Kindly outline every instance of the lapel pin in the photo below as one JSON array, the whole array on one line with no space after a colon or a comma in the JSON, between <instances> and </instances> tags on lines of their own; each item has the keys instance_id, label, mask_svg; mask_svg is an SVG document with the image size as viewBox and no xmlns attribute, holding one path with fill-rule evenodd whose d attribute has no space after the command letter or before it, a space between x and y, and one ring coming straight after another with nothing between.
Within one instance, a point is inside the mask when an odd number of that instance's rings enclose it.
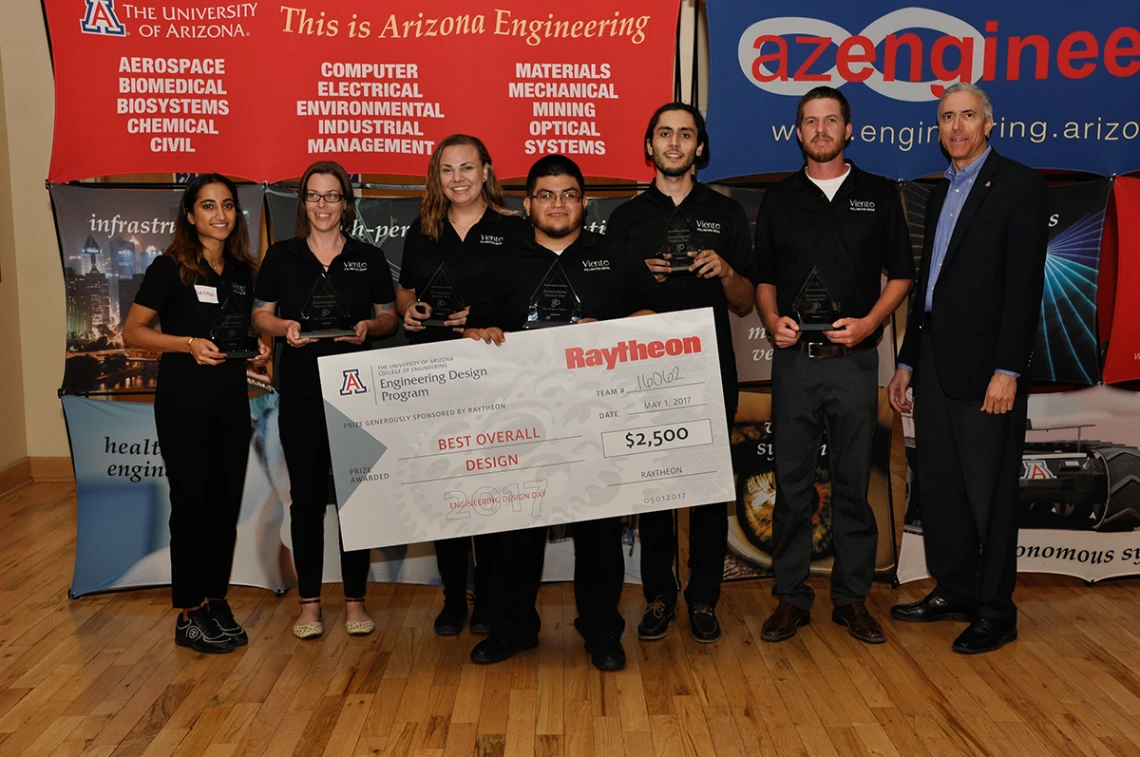
<instances>
[{"instance_id":1,"label":"lapel pin","mask_svg":"<svg viewBox=\"0 0 1140 757\"><path fill-rule=\"evenodd\" d=\"M988 180L984 186L985 188L989 188L990 187L992 182Z\"/></svg>"}]
</instances>

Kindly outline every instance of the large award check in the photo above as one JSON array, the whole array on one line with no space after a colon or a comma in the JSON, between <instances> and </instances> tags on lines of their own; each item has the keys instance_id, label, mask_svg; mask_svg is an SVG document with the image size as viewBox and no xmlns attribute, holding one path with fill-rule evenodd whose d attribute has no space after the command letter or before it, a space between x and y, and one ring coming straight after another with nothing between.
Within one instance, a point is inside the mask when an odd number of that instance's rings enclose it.
<instances>
[{"instance_id":1,"label":"large award check","mask_svg":"<svg viewBox=\"0 0 1140 757\"><path fill-rule=\"evenodd\" d=\"M319 363L344 548L376 547L729 501L735 497L724 403L712 311L706 309L508 334L501 347L467 339L319 358Z\"/></svg>"}]
</instances>

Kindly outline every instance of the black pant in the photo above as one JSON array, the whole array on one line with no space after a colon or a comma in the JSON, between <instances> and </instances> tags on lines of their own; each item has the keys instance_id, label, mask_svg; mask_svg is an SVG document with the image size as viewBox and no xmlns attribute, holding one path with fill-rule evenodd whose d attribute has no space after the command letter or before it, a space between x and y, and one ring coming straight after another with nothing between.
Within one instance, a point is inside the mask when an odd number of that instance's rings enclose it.
<instances>
[{"instance_id":1,"label":"black pant","mask_svg":"<svg viewBox=\"0 0 1140 757\"><path fill-rule=\"evenodd\" d=\"M466 604L468 566L468 556L472 548L472 538L467 536L435 541L435 552L446 604ZM474 575L475 603L483 608L489 595L488 582L490 573L489 566L493 550L492 546L486 542L486 537L480 536L474 538L474 542L476 562Z\"/></svg>"},{"instance_id":2,"label":"black pant","mask_svg":"<svg viewBox=\"0 0 1140 757\"><path fill-rule=\"evenodd\" d=\"M689 558L690 578L684 593L685 600L689 607L699 604L715 606L719 598L727 543L728 519L727 507L724 502L694 507L689 509ZM677 581L672 564L678 547L674 527L674 511L659 511L639 514L638 519L638 530L641 547L641 571L644 597L650 603L660 596L669 608L675 606L677 595Z\"/></svg>"},{"instance_id":3,"label":"black pant","mask_svg":"<svg viewBox=\"0 0 1140 757\"><path fill-rule=\"evenodd\" d=\"M622 525L619 517L570 524L575 550L574 586L578 617L575 621L576 630L586 639L609 635L620 637L624 629L624 619L618 610L625 572L622 550ZM494 555L490 565L489 602L491 633L511 639L528 639L537 636L542 625L535 605L544 562L547 528L534 528L491 534L485 537Z\"/></svg>"},{"instance_id":4,"label":"black pant","mask_svg":"<svg viewBox=\"0 0 1140 757\"><path fill-rule=\"evenodd\" d=\"M172 605L181 609L197 607L207 598L221 599L226 596L231 572L252 428L249 412L220 415L192 414L155 408L155 422L170 490L170 546Z\"/></svg>"},{"instance_id":5,"label":"black pant","mask_svg":"<svg viewBox=\"0 0 1140 757\"><path fill-rule=\"evenodd\" d=\"M878 350L869 349L834 358L810 358L793 348L775 350L773 361L772 413L776 496L773 514L773 545L774 595L802 609L810 610L815 594L805 582L810 573L813 521L819 499L815 488L818 456L826 432L831 489L832 531L834 550L830 592L834 605L841 606L864 599L873 583L877 541L877 523L867 498L878 403Z\"/></svg>"},{"instance_id":6,"label":"black pant","mask_svg":"<svg viewBox=\"0 0 1140 757\"><path fill-rule=\"evenodd\" d=\"M919 383L914 390L915 445L922 488L920 507L927 567L937 582L936 594L954 603L975 606L980 615L1015 623L1017 614L1012 595L1016 583L1017 561L1019 482L1027 412L1027 395L1018 396L1010 413L989 415L981 411L983 400L953 400L944 394L936 373L930 334L926 333L920 348Z\"/></svg>"},{"instance_id":7,"label":"black pant","mask_svg":"<svg viewBox=\"0 0 1140 757\"><path fill-rule=\"evenodd\" d=\"M322 398L292 397L281 395L278 418L280 438L290 480L292 501L290 507L293 556L298 578L300 598L319 598L322 583L324 551L324 521L328 504L336 501L331 472L331 460ZM350 598L364 598L370 562L370 550L366 549L346 552L340 541L340 561L345 597Z\"/></svg>"}]
</instances>

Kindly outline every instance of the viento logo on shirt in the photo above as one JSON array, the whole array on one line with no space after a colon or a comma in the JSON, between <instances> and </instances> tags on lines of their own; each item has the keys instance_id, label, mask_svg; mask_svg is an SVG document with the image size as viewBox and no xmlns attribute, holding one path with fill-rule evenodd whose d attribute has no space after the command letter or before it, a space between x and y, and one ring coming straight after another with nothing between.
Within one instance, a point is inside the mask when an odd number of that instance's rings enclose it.
<instances>
[{"instance_id":1,"label":"viento logo on shirt","mask_svg":"<svg viewBox=\"0 0 1140 757\"><path fill-rule=\"evenodd\" d=\"M86 0L86 11L81 23L81 29L82 33L116 36L126 36L125 26L120 22L114 10L114 0Z\"/></svg>"}]
</instances>

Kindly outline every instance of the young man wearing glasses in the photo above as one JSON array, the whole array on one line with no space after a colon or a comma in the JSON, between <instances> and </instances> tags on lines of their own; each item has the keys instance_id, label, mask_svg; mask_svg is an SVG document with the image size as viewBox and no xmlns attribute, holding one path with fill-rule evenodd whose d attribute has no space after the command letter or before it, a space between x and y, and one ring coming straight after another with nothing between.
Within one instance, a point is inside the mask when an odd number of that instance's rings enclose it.
<instances>
[{"instance_id":1,"label":"young man wearing glasses","mask_svg":"<svg viewBox=\"0 0 1140 757\"><path fill-rule=\"evenodd\" d=\"M503 333L538 326L559 326L652 313L658 309L659 288L638 255L626 245L582 228L587 203L581 171L573 161L562 155L549 155L536 162L528 174L525 206L535 234L515 250L504 250L498 275L500 290L491 302L472 305L464 336L498 344L505 338ZM579 615L574 624L585 640L593 665L602 670L621 670L626 660L620 641L625 622L618 609L625 574L620 517L571 523L575 549L575 597ZM488 535L494 544L489 583L490 635L472 650L471 660L485 664L499 662L537 645L540 619L535 607L546 544L545 527Z\"/></svg>"},{"instance_id":2,"label":"young man wearing glasses","mask_svg":"<svg viewBox=\"0 0 1140 757\"><path fill-rule=\"evenodd\" d=\"M743 206L696 181L693 168L708 165L709 145L703 117L693 106L672 102L659 108L652 116L645 134L645 150L657 173L650 189L614 210L608 222L607 235L633 245L658 282L666 311L711 307L714 315L726 412L731 425L739 397L729 313L745 316L752 311L754 274L752 264L751 228ZM700 643L716 642L722 634L715 613L723 573L727 534L727 506L720 503L690 509L690 578L685 593L692 637ZM663 639L674 622L678 583L672 568L677 545L671 510L639 515L642 581L647 607L637 631L641 640Z\"/></svg>"}]
</instances>

